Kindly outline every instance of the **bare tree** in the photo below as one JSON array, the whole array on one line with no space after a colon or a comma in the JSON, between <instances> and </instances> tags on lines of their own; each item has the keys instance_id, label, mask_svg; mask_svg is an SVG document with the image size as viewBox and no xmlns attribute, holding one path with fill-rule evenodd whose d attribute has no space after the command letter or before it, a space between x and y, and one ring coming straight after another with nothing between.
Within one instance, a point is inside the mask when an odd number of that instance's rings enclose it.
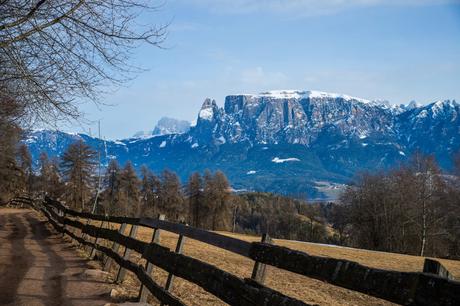
<instances>
[{"instance_id":1,"label":"bare tree","mask_svg":"<svg viewBox=\"0 0 460 306\"><path fill-rule=\"evenodd\" d=\"M28 193L32 191L33 176L32 157L28 148L25 144L21 144L17 150L18 167L20 168L23 182L24 191Z\"/></svg>"},{"instance_id":2,"label":"bare tree","mask_svg":"<svg viewBox=\"0 0 460 306\"><path fill-rule=\"evenodd\" d=\"M141 215L140 198L140 191L139 189L140 185L140 181L132 164L129 160L122 170L120 176L120 187L121 195L120 203L124 209L124 216L134 216L138 217Z\"/></svg>"},{"instance_id":3,"label":"bare tree","mask_svg":"<svg viewBox=\"0 0 460 306\"><path fill-rule=\"evenodd\" d=\"M95 159L97 154L86 144L81 139L69 146L62 156L61 166L63 173L67 180L67 185L69 188L68 192L70 204L72 204L75 209L80 205L81 211L85 211L85 204L88 200L90 191L93 184L93 176L96 163Z\"/></svg>"},{"instance_id":4,"label":"bare tree","mask_svg":"<svg viewBox=\"0 0 460 306\"><path fill-rule=\"evenodd\" d=\"M18 124L18 119L22 112L22 108L16 99L12 99L4 90L0 84L0 202L1 202L9 198L16 190L19 186L21 179L21 171L16 162L16 148L20 135L20 130Z\"/></svg>"},{"instance_id":5,"label":"bare tree","mask_svg":"<svg viewBox=\"0 0 460 306\"><path fill-rule=\"evenodd\" d=\"M140 25L140 16L149 11L156 11L160 6L150 5L151 1L144 0L4 0L0 3L0 86L2 93L12 97L18 97L25 114L41 120L48 119L77 118L81 115L78 110L78 101L89 99L96 102L105 85L117 85L129 79L141 70L128 64L128 60L132 50L142 43L160 47L166 36L166 25L162 26Z\"/></svg>"},{"instance_id":6,"label":"bare tree","mask_svg":"<svg viewBox=\"0 0 460 306\"><path fill-rule=\"evenodd\" d=\"M200 227L202 222L200 220L202 216L203 212L202 205L203 207L203 184L201 176L197 171L190 176L188 183L187 188L189 203L189 219L192 225L196 227Z\"/></svg>"}]
</instances>

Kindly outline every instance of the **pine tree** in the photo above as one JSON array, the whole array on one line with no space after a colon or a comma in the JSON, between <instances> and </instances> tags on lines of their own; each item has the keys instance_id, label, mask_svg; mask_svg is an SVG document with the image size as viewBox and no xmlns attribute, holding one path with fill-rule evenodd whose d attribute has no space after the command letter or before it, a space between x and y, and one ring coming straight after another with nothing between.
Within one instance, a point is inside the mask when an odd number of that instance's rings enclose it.
<instances>
[{"instance_id":1,"label":"pine tree","mask_svg":"<svg viewBox=\"0 0 460 306\"><path fill-rule=\"evenodd\" d=\"M140 202L140 189L139 191L140 182L138 177L131 162L129 160L121 172L120 181L121 198L120 201L124 209L124 216L135 216L139 217L141 215Z\"/></svg>"},{"instance_id":2,"label":"pine tree","mask_svg":"<svg viewBox=\"0 0 460 306\"><path fill-rule=\"evenodd\" d=\"M227 203L230 197L230 186L228 181L223 172L217 171L214 175L207 169L204 176L204 194L206 210L209 212L208 216L205 221L206 226L213 230L227 228L229 227L229 218L231 214L230 209L231 211L230 205Z\"/></svg>"},{"instance_id":3,"label":"pine tree","mask_svg":"<svg viewBox=\"0 0 460 306\"><path fill-rule=\"evenodd\" d=\"M39 178L39 189L42 193L46 194L48 190L48 179L49 161L48 155L44 152L42 152L39 157L39 167L40 171Z\"/></svg>"},{"instance_id":4,"label":"pine tree","mask_svg":"<svg viewBox=\"0 0 460 306\"><path fill-rule=\"evenodd\" d=\"M94 151L86 144L81 139L69 146L62 156L61 167L63 173L66 179L68 188L68 195L69 203L75 208L79 207L84 212L86 208L85 205L90 197L91 186L93 185L93 175L96 163L96 152Z\"/></svg>"},{"instance_id":5,"label":"pine tree","mask_svg":"<svg viewBox=\"0 0 460 306\"><path fill-rule=\"evenodd\" d=\"M21 174L23 189L25 192L29 193L32 191L33 175L32 161L32 157L28 148L25 144L21 144L18 149L17 156L18 162L18 166L21 172Z\"/></svg>"},{"instance_id":6,"label":"pine tree","mask_svg":"<svg viewBox=\"0 0 460 306\"><path fill-rule=\"evenodd\" d=\"M212 229L214 230L219 229L223 229L228 228L228 217L230 213L230 207L227 202L228 202L230 195L230 186L228 180L223 172L217 171L214 176L213 181L213 185L215 196L215 203L213 212L213 216Z\"/></svg>"},{"instance_id":7,"label":"pine tree","mask_svg":"<svg viewBox=\"0 0 460 306\"><path fill-rule=\"evenodd\" d=\"M59 160L55 157L53 157L49 163L48 168L47 174L48 188L48 193L51 198L55 199L59 199L62 195L64 193L65 187L62 180L61 176L59 172Z\"/></svg>"},{"instance_id":8,"label":"pine tree","mask_svg":"<svg viewBox=\"0 0 460 306\"><path fill-rule=\"evenodd\" d=\"M213 217L215 208L216 198L213 176L211 172L207 169L206 169L203 176L203 208L207 213L201 216L200 222L202 227L208 229L212 228Z\"/></svg>"},{"instance_id":9,"label":"pine tree","mask_svg":"<svg viewBox=\"0 0 460 306\"><path fill-rule=\"evenodd\" d=\"M179 179L177 175L173 172L168 170L164 170L162 174L161 185L159 192L159 207L160 213L166 214L169 219L175 220L179 220L184 213L183 201L183 197L181 189L181 184Z\"/></svg>"},{"instance_id":10,"label":"pine tree","mask_svg":"<svg viewBox=\"0 0 460 306\"><path fill-rule=\"evenodd\" d=\"M119 165L116 159L111 159L106 170L104 181L105 190L102 195L103 201L103 206L106 214L111 215L119 215L121 212L121 208L119 207L120 185L120 180L121 170Z\"/></svg>"},{"instance_id":11,"label":"pine tree","mask_svg":"<svg viewBox=\"0 0 460 306\"><path fill-rule=\"evenodd\" d=\"M144 165L141 169L142 178L141 185L141 200L142 198L141 209L143 215L153 217L158 214L158 192L160 188L161 183L158 177L149 169Z\"/></svg>"},{"instance_id":12,"label":"pine tree","mask_svg":"<svg viewBox=\"0 0 460 306\"><path fill-rule=\"evenodd\" d=\"M201 227L201 220L203 212L202 205L203 197L202 193L203 184L201 176L197 171L190 176L189 181L187 186L187 190L189 195L189 219L192 225L196 227Z\"/></svg>"}]
</instances>

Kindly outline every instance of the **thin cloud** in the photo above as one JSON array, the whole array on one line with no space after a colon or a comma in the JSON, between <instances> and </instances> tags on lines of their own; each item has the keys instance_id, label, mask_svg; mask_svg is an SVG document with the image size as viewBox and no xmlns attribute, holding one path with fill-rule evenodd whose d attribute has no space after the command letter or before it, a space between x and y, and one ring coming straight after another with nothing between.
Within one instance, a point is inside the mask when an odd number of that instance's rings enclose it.
<instances>
[{"instance_id":1,"label":"thin cloud","mask_svg":"<svg viewBox=\"0 0 460 306\"><path fill-rule=\"evenodd\" d=\"M262 67L255 67L253 68L249 68L242 71L241 76L241 80L243 84L261 86L261 87L270 86L274 86L285 83L288 77L284 73L280 72L269 72L265 71Z\"/></svg>"},{"instance_id":2,"label":"thin cloud","mask_svg":"<svg viewBox=\"0 0 460 306\"><path fill-rule=\"evenodd\" d=\"M187 0L186 3L206 8L214 12L232 14L244 14L258 12L264 12L277 13L281 14L286 13L297 15L314 15L333 14L348 9L359 7L390 6L417 6L432 5L455 4L460 4L460 0Z\"/></svg>"}]
</instances>

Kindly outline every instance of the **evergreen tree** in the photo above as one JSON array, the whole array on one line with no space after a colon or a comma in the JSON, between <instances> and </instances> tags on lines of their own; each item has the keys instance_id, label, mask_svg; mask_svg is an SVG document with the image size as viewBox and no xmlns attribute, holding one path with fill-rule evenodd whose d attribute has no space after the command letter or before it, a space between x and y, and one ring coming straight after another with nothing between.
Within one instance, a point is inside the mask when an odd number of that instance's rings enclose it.
<instances>
[{"instance_id":1,"label":"evergreen tree","mask_svg":"<svg viewBox=\"0 0 460 306\"><path fill-rule=\"evenodd\" d=\"M32 191L33 175L32 161L32 157L28 148L25 144L21 144L18 149L17 156L18 162L18 166L21 172L21 174L23 189L25 192L29 193Z\"/></svg>"},{"instance_id":2,"label":"evergreen tree","mask_svg":"<svg viewBox=\"0 0 460 306\"><path fill-rule=\"evenodd\" d=\"M103 201L103 206L106 214L111 215L117 215L121 214L121 209L119 204L120 190L120 180L121 170L119 165L116 159L111 159L106 170L104 180L105 190L102 195Z\"/></svg>"},{"instance_id":3,"label":"evergreen tree","mask_svg":"<svg viewBox=\"0 0 460 306\"><path fill-rule=\"evenodd\" d=\"M207 229L212 227L212 222L214 213L213 213L215 206L216 196L214 190L215 190L214 186L214 182L212 173L207 169L206 169L203 176L203 208L207 213L201 217L200 223L202 227Z\"/></svg>"},{"instance_id":4,"label":"evergreen tree","mask_svg":"<svg viewBox=\"0 0 460 306\"><path fill-rule=\"evenodd\" d=\"M96 152L94 151L86 144L81 139L69 146L62 156L61 167L63 173L66 179L68 190L68 202L75 208L80 208L82 212L86 209L85 205L90 197L90 193L93 182L93 173L96 163Z\"/></svg>"},{"instance_id":5,"label":"evergreen tree","mask_svg":"<svg viewBox=\"0 0 460 306\"><path fill-rule=\"evenodd\" d=\"M45 194L47 193L49 187L48 184L48 173L50 161L46 152L42 152L39 157L39 165L40 169L39 180L39 190Z\"/></svg>"},{"instance_id":6,"label":"evergreen tree","mask_svg":"<svg viewBox=\"0 0 460 306\"><path fill-rule=\"evenodd\" d=\"M203 202L203 196L202 192L203 184L201 176L197 171L190 176L189 181L187 186L187 190L189 197L189 219L192 225L196 227L202 227L201 220L203 216L203 208L202 210Z\"/></svg>"},{"instance_id":7,"label":"evergreen tree","mask_svg":"<svg viewBox=\"0 0 460 306\"><path fill-rule=\"evenodd\" d=\"M47 173L48 189L48 193L51 198L55 199L59 199L62 195L64 193L65 187L62 180L61 176L59 172L59 160L55 157L53 157L49 163Z\"/></svg>"},{"instance_id":8,"label":"evergreen tree","mask_svg":"<svg viewBox=\"0 0 460 306\"><path fill-rule=\"evenodd\" d=\"M215 203L213 211L213 217L212 228L213 230L220 229L224 229L228 228L228 217L230 214L230 208L227 202L228 202L230 195L230 186L228 180L223 172L217 171L214 176L213 181L213 185L215 196Z\"/></svg>"},{"instance_id":9,"label":"evergreen tree","mask_svg":"<svg viewBox=\"0 0 460 306\"><path fill-rule=\"evenodd\" d=\"M143 215L153 217L158 214L158 192L160 188L160 184L159 178L155 176L153 172L144 165L141 169L142 178L141 185L141 210Z\"/></svg>"},{"instance_id":10,"label":"evergreen tree","mask_svg":"<svg viewBox=\"0 0 460 306\"><path fill-rule=\"evenodd\" d=\"M227 202L230 196L230 186L226 177L221 171L217 171L214 175L207 169L204 176L204 191L205 205L210 217L206 218L206 227L210 227L212 230L228 228L230 213L230 206Z\"/></svg>"},{"instance_id":11,"label":"evergreen tree","mask_svg":"<svg viewBox=\"0 0 460 306\"><path fill-rule=\"evenodd\" d=\"M141 215L140 202L140 189L139 191L140 182L138 177L131 162L129 160L121 172L120 179L120 185L121 195L120 202L122 205L125 216L135 216L139 217Z\"/></svg>"},{"instance_id":12,"label":"evergreen tree","mask_svg":"<svg viewBox=\"0 0 460 306\"><path fill-rule=\"evenodd\" d=\"M179 220L184 215L183 198L181 188L181 184L178 176L173 172L166 169L163 171L161 179L161 187L159 191L159 208L160 212L167 215L169 219L175 220Z\"/></svg>"}]
</instances>

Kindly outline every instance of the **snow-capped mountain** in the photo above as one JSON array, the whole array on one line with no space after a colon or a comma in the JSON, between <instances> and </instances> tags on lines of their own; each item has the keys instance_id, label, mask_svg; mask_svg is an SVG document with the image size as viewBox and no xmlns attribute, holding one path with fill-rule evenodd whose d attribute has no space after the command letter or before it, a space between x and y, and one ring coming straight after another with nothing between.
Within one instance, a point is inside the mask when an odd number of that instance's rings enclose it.
<instances>
[{"instance_id":1,"label":"snow-capped mountain","mask_svg":"<svg viewBox=\"0 0 460 306\"><path fill-rule=\"evenodd\" d=\"M270 191L287 194L306 195L311 198L328 197L327 188L335 189L350 181L357 171L372 170L394 166L406 159L416 150L435 154L443 168L449 169L452 154L460 149L460 105L454 101L441 101L422 106L415 103L395 106L385 101L371 101L346 95L334 94L315 91L303 91L285 90L265 92L257 95L236 95L226 96L224 107L219 107L214 100L206 99L198 113L196 124L190 127L166 120L160 126L157 133L163 135L114 141L104 141L84 135L76 135L46 131L31 132L26 140L35 158L43 149L52 155L60 155L67 145L79 137L95 148L104 148L107 158L117 157L122 163L129 159L137 166L145 164L157 172L167 168L174 170L185 180L194 171L221 169L227 174L235 189Z\"/></svg>"},{"instance_id":2,"label":"snow-capped mountain","mask_svg":"<svg viewBox=\"0 0 460 306\"><path fill-rule=\"evenodd\" d=\"M162 117L158 122L153 130L154 131L140 131L134 134L132 138L148 138L154 136L166 135L175 134L182 134L187 132L190 130L191 124L189 121L176 119L167 117Z\"/></svg>"},{"instance_id":3,"label":"snow-capped mountain","mask_svg":"<svg viewBox=\"0 0 460 306\"><path fill-rule=\"evenodd\" d=\"M191 124L189 121L181 120L176 119L167 117L164 117L159 120L152 133L152 135L161 135L178 134L182 134L188 132L190 129Z\"/></svg>"}]
</instances>

